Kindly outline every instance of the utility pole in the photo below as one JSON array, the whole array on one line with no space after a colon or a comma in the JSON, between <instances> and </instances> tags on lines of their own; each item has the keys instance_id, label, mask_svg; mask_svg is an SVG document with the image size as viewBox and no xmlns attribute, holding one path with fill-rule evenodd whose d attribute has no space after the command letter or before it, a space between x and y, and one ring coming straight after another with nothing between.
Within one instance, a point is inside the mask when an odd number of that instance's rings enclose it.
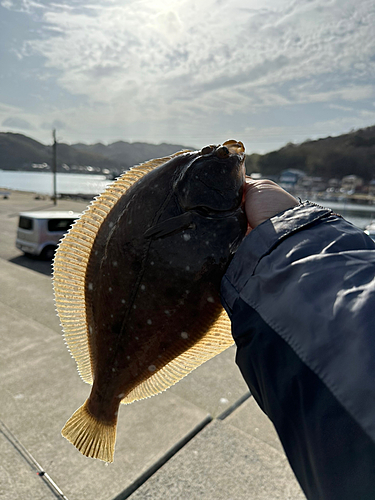
<instances>
[{"instance_id":1,"label":"utility pole","mask_svg":"<svg viewBox=\"0 0 375 500\"><path fill-rule=\"evenodd\" d=\"M53 200L55 206L57 203L56 181L57 161L57 150L56 133L56 129L53 129L53 137L52 156L52 162L53 182Z\"/></svg>"}]
</instances>

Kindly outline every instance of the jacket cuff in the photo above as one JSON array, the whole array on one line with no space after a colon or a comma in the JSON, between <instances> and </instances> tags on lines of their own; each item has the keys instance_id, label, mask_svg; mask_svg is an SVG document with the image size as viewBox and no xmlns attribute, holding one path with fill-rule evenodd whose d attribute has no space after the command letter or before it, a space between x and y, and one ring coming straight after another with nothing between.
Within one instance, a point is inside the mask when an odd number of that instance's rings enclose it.
<instances>
[{"instance_id":1,"label":"jacket cuff","mask_svg":"<svg viewBox=\"0 0 375 500\"><path fill-rule=\"evenodd\" d=\"M320 206L308 201L305 201L294 207L284 211L265 221L250 232L243 241L237 251L222 281L221 287L222 303L230 316L233 305L243 287L252 275L253 275L257 265L264 255L269 254L282 240L319 220L332 214L332 210Z\"/></svg>"}]
</instances>

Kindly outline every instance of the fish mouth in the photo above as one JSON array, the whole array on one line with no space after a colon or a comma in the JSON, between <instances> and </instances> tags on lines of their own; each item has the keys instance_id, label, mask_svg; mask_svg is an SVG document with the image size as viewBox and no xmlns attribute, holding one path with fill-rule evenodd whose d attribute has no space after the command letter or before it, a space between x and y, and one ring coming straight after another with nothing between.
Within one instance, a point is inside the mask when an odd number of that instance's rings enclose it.
<instances>
[{"instance_id":1,"label":"fish mouth","mask_svg":"<svg viewBox=\"0 0 375 500\"><path fill-rule=\"evenodd\" d=\"M210 154L213 154L219 158L222 159L228 158L232 155L236 155L243 156L245 152L244 144L240 141L233 140L229 140L218 146L214 145L205 146L199 153L203 156Z\"/></svg>"}]
</instances>

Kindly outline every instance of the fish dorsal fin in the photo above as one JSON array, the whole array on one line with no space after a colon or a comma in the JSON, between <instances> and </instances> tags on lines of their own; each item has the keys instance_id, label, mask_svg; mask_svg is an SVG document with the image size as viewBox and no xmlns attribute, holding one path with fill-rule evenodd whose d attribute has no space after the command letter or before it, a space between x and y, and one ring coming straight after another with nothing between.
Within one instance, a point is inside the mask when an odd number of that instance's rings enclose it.
<instances>
[{"instance_id":1,"label":"fish dorsal fin","mask_svg":"<svg viewBox=\"0 0 375 500\"><path fill-rule=\"evenodd\" d=\"M151 171L179 155L189 152L189 150L178 152L170 156L154 159L134 167L127 171L107 187L103 193L95 198L61 241L56 252L53 264L53 283L55 299L55 305L64 333L64 338L71 353L77 364L77 368L82 379L86 382L92 384L92 375L90 354L88 342L88 325L86 316L85 295L85 284L87 268L92 248L96 237L101 226L109 213L118 201L132 185Z\"/></svg>"},{"instance_id":2,"label":"fish dorsal fin","mask_svg":"<svg viewBox=\"0 0 375 500\"><path fill-rule=\"evenodd\" d=\"M223 309L218 318L208 330L202 338L187 350L175 358L131 391L120 403L128 404L134 401L147 398L162 392L172 386L202 364L228 348L234 343L231 331L231 324L226 312ZM203 324L199 326L202 332L206 329L206 325Z\"/></svg>"}]
</instances>

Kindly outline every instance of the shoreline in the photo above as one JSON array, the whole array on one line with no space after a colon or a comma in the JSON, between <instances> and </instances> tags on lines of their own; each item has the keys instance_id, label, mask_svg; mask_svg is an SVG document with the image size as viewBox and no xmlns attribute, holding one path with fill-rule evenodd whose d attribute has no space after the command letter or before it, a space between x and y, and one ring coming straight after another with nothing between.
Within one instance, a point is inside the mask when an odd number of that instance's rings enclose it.
<instances>
[{"instance_id":1,"label":"shoreline","mask_svg":"<svg viewBox=\"0 0 375 500\"><path fill-rule=\"evenodd\" d=\"M0 185L0 198L10 197L12 195L19 195L34 196L34 199L39 200L43 200L53 201L54 198L53 195L43 193L36 191L29 191L17 189L5 188ZM75 194L71 193L58 193L57 200L87 201L91 201L92 200L100 194L91 194L79 193Z\"/></svg>"}]
</instances>

